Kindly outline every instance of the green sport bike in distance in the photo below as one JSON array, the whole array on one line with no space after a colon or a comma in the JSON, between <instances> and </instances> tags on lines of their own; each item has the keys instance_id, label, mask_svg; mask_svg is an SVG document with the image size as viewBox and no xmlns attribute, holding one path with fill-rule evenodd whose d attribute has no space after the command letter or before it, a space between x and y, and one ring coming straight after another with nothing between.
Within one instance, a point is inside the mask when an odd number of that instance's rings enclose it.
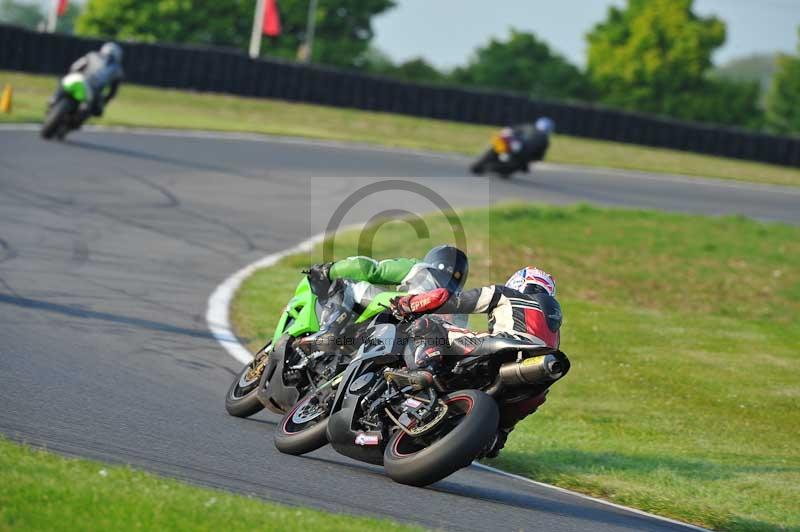
<instances>
[{"instance_id":1,"label":"green sport bike in distance","mask_svg":"<svg viewBox=\"0 0 800 532\"><path fill-rule=\"evenodd\" d=\"M90 99L91 89L88 85L83 74L77 73L70 73L61 80L61 88L55 100L51 102L45 117L40 133L43 139L56 138L62 141L70 131L79 128L90 114L86 108Z\"/></svg>"}]
</instances>

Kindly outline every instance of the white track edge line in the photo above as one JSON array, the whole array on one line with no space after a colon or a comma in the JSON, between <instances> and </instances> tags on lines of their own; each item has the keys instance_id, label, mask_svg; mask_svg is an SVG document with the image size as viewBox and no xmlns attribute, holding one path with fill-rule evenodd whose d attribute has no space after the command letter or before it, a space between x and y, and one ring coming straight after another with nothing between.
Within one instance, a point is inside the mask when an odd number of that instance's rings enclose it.
<instances>
[{"instance_id":1,"label":"white track edge line","mask_svg":"<svg viewBox=\"0 0 800 532\"><path fill-rule=\"evenodd\" d=\"M259 269L275 265L280 260L292 254L310 251L315 245L323 240L325 235L322 233L310 238L293 247L280 252L271 254L240 269L224 280L209 296L207 304L206 320L208 328L219 344L225 349L227 353L242 364L247 364L253 359L252 354L241 344L231 328L229 309L230 304L236 292L246 278Z\"/></svg>"},{"instance_id":2,"label":"white track edge line","mask_svg":"<svg viewBox=\"0 0 800 532\"><path fill-rule=\"evenodd\" d=\"M712 530L695 525L650 513L643 510L629 507L560 487L548 484L515 474L511 473L477 462L472 462L474 467L495 473L513 479L556 491L607 506L646 517L695 530L705 532L713 532Z\"/></svg>"},{"instance_id":3,"label":"white track edge line","mask_svg":"<svg viewBox=\"0 0 800 532\"><path fill-rule=\"evenodd\" d=\"M243 364L249 363L253 358L251 353L241 344L231 328L229 310L230 304L236 292L246 278L259 269L272 266L287 256L310 251L327 237L325 233L321 233L305 240L293 247L279 252L270 254L238 270L223 281L211 294L208 299L206 316L207 326L213 336L231 357ZM704 532L712 532L708 529L660 516L641 510L621 505L556 486L540 482L479 463L475 461L471 466L533 485L563 493L585 500L656 520ZM363 225L341 228L344 230L361 228Z\"/></svg>"}]
</instances>

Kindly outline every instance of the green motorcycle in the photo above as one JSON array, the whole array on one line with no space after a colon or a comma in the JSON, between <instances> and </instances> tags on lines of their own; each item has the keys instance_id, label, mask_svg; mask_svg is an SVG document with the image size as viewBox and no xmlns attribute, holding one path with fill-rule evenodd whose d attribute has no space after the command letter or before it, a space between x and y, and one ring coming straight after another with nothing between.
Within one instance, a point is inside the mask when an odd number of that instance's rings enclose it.
<instances>
[{"instance_id":1,"label":"green motorcycle","mask_svg":"<svg viewBox=\"0 0 800 532\"><path fill-rule=\"evenodd\" d=\"M62 141L69 132L80 127L89 115L85 108L90 98L91 90L83 75L79 73L70 73L61 80L61 86L57 96L50 104L41 129L41 136L45 139L57 138Z\"/></svg>"},{"instance_id":2,"label":"green motorcycle","mask_svg":"<svg viewBox=\"0 0 800 532\"><path fill-rule=\"evenodd\" d=\"M278 322L272 340L256 354L253 360L241 370L228 390L225 403L228 414L238 417L249 417L264 408L283 415L292 408L298 400L342 373L359 347L368 323L377 315L384 312L393 298L405 294L391 291L381 292L365 308L355 308L351 321L340 336L341 340L326 350L307 355L295 346L297 339L319 332L326 301L333 296L331 292L321 293L326 289L316 286L305 276L299 283ZM338 281L347 285L349 281Z\"/></svg>"}]
</instances>

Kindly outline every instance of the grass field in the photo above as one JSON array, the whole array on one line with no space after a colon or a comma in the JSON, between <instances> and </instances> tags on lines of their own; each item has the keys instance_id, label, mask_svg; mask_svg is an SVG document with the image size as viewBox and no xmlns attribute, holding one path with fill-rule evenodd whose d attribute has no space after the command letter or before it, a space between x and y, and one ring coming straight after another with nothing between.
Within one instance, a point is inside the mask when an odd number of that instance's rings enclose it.
<instances>
[{"instance_id":1,"label":"grass field","mask_svg":"<svg viewBox=\"0 0 800 532\"><path fill-rule=\"evenodd\" d=\"M493 209L486 227L486 214L474 211L463 216L472 260L469 286L504 281L515 269L532 262L554 273L559 282L559 296L566 314L561 345L572 361L572 372L554 388L543 410L520 424L499 459L490 463L524 475L668 516L724 530L800 530L800 348L800 228L764 224L737 217L709 218L626 210L603 210L586 206L559 208L512 206ZM299 270L320 259L318 252L292 257L247 279L234 301L233 316L239 333L255 346L265 340L300 276ZM432 239L419 241L406 223L393 222L378 229L375 256L420 256L431 244L447 240L451 232L441 220L431 219ZM337 238L337 257L355 252L355 235Z\"/></svg>"},{"instance_id":2,"label":"grass field","mask_svg":"<svg viewBox=\"0 0 800 532\"><path fill-rule=\"evenodd\" d=\"M484 149L494 128L428 119L260 99L250 99L221 95L157 89L126 84L104 118L97 123L111 125L240 131L358 142L476 155ZM790 168L693 154L557 135L552 144L547 160L553 162L722 178L764 183L800 186L800 169ZM41 122L45 104L55 87L57 78L0 71L0 87L10 83L15 89L14 110L11 115L0 114L0 122Z\"/></svg>"},{"instance_id":3,"label":"grass field","mask_svg":"<svg viewBox=\"0 0 800 532\"><path fill-rule=\"evenodd\" d=\"M55 530L202 530L206 531L231 530L275 530L286 531L325 530L329 531L418 530L388 521L328 513L268 503L253 498L188 485L124 467L113 467L85 460L67 459L0 438L0 530Z\"/></svg>"}]
</instances>

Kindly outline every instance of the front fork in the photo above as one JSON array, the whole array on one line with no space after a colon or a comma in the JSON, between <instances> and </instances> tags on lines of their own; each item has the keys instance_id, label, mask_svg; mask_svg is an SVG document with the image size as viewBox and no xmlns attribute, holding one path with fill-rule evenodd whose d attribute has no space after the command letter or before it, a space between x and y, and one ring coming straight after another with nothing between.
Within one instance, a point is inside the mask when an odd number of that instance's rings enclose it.
<instances>
[{"instance_id":1,"label":"front fork","mask_svg":"<svg viewBox=\"0 0 800 532\"><path fill-rule=\"evenodd\" d=\"M260 378L261 374L269 361L269 355L271 351L272 342L270 342L259 351L254 360L255 364L250 367L246 377L248 381Z\"/></svg>"}]
</instances>

